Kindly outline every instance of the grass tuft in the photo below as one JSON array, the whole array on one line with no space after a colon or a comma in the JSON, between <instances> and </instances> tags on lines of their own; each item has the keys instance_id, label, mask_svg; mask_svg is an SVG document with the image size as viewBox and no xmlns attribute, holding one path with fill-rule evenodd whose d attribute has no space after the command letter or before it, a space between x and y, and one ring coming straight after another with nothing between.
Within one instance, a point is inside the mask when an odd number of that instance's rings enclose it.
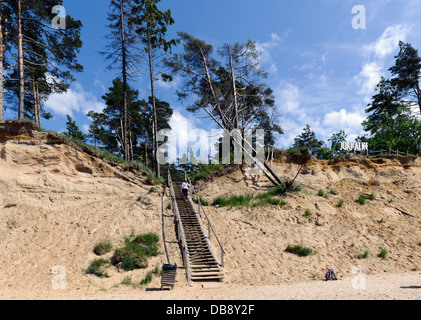
<instances>
[{"instance_id":1,"label":"grass tuft","mask_svg":"<svg viewBox=\"0 0 421 320\"><path fill-rule=\"evenodd\" d=\"M369 251L367 250L363 252L363 253L355 255L355 258L360 259L364 259L368 258L369 254Z\"/></svg>"},{"instance_id":2,"label":"grass tuft","mask_svg":"<svg viewBox=\"0 0 421 320\"><path fill-rule=\"evenodd\" d=\"M250 194L242 195L234 195L229 197L219 196L213 200L212 205L215 206L217 205L221 207L257 207L269 205L279 205L283 206L287 203L282 199L278 198L282 196L288 191L284 185L279 185L266 192L255 195Z\"/></svg>"},{"instance_id":3,"label":"grass tuft","mask_svg":"<svg viewBox=\"0 0 421 320\"><path fill-rule=\"evenodd\" d=\"M100 258L92 261L88 268L85 271L86 274L93 274L99 277L108 277L108 275L105 271L104 268L105 268L110 265L110 264L109 260L101 258Z\"/></svg>"},{"instance_id":4,"label":"grass tuft","mask_svg":"<svg viewBox=\"0 0 421 320\"><path fill-rule=\"evenodd\" d=\"M331 189L330 192L332 195L338 195L338 191L334 189Z\"/></svg>"},{"instance_id":5,"label":"grass tuft","mask_svg":"<svg viewBox=\"0 0 421 320\"><path fill-rule=\"evenodd\" d=\"M146 234L138 235L133 239L127 238L125 242L125 246L121 248L116 249L112 258L113 264L116 265L121 266L122 269L128 271L136 269L146 268L148 264L147 258L149 257L156 256L160 254L158 246L155 244L159 241L159 237L153 233L148 233Z\"/></svg>"},{"instance_id":6,"label":"grass tuft","mask_svg":"<svg viewBox=\"0 0 421 320\"><path fill-rule=\"evenodd\" d=\"M378 257L382 258L380 259L386 260L388 255L388 251L384 248L381 248L380 253L379 251Z\"/></svg>"},{"instance_id":7,"label":"grass tuft","mask_svg":"<svg viewBox=\"0 0 421 320\"><path fill-rule=\"evenodd\" d=\"M94 246L93 252L97 255L102 255L107 253L111 251L112 249L112 245L110 241L102 241L98 243Z\"/></svg>"},{"instance_id":8,"label":"grass tuft","mask_svg":"<svg viewBox=\"0 0 421 320\"><path fill-rule=\"evenodd\" d=\"M301 246L302 245L288 245L286 249L284 250L287 252L295 254L299 256L308 256L315 253L315 252L313 249Z\"/></svg>"},{"instance_id":9,"label":"grass tuft","mask_svg":"<svg viewBox=\"0 0 421 320\"><path fill-rule=\"evenodd\" d=\"M355 201L357 202L361 205L364 205L366 202L366 197L364 195L360 195L358 199Z\"/></svg>"}]
</instances>

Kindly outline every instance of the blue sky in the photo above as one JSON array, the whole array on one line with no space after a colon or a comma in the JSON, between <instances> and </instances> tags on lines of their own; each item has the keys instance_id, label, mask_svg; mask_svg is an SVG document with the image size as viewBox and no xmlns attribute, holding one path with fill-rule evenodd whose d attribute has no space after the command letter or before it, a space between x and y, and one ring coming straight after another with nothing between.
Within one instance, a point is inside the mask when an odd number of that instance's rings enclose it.
<instances>
[{"instance_id":1,"label":"blue sky","mask_svg":"<svg viewBox=\"0 0 421 320\"><path fill-rule=\"evenodd\" d=\"M363 133L361 123L366 116L364 111L381 76L389 77L388 68L393 65L400 40L411 43L416 49L421 49L419 32L421 25L421 0L299 0L294 1L272 0L215 0L211 1L195 0L162 0L158 6L162 9L170 9L176 22L170 29L167 37L174 37L177 31L184 31L217 47L225 43L244 42L250 39L256 42L262 54L260 62L270 74L267 83L274 91L279 115L277 121L286 133L277 139L277 147L288 148L308 123L318 137L326 142L333 133L345 129L350 141ZM43 127L61 132L65 130L66 114L71 115L85 132L91 120L84 115L90 110L100 111L104 106L101 96L107 91L116 75L106 70L107 64L99 53L105 46L108 0L64 0L66 13L83 22L82 36L84 44L79 56L79 61L84 67L84 72L75 75L76 80L67 94L53 95L45 105L46 109L55 115L52 120L43 122ZM177 79L171 86L159 86L158 97L170 102L175 112L172 121L175 134L179 134L182 139L188 139L189 134L177 130L180 124L198 132L208 132L211 127L209 122L186 112L185 107L176 99L175 92L182 79ZM366 14L366 29L354 29L351 24L356 14L351 13L355 5L364 6ZM148 97L149 90L143 75L133 86L139 90L141 99Z\"/></svg>"}]
</instances>

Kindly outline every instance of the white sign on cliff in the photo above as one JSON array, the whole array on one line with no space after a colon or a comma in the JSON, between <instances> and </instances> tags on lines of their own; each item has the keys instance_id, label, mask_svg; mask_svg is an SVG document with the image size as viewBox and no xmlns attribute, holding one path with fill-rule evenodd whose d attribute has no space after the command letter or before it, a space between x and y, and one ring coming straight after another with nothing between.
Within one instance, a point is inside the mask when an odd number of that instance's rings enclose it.
<instances>
[{"instance_id":1,"label":"white sign on cliff","mask_svg":"<svg viewBox=\"0 0 421 320\"><path fill-rule=\"evenodd\" d=\"M366 142L341 142L341 147L340 151L367 151L368 153L368 143Z\"/></svg>"}]
</instances>

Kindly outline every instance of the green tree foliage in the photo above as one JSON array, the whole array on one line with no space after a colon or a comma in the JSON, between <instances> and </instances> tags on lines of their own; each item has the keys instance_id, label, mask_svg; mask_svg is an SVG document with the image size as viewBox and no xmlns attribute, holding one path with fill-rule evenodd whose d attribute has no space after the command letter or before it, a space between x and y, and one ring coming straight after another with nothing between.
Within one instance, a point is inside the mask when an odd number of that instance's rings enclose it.
<instances>
[{"instance_id":1,"label":"green tree foliage","mask_svg":"<svg viewBox=\"0 0 421 320\"><path fill-rule=\"evenodd\" d=\"M85 141L85 136L76 124L76 122L68 115L67 114L66 131L67 129L66 135L68 135L68 136L81 141Z\"/></svg>"},{"instance_id":2,"label":"green tree foliage","mask_svg":"<svg viewBox=\"0 0 421 320\"><path fill-rule=\"evenodd\" d=\"M109 88L108 92L102 97L105 102L106 106L102 112L97 112L91 111L86 115L92 119L92 121L89 127L89 132L88 139L96 145L114 154L122 157L124 153L122 142L123 132L123 115L122 111L123 103L123 84L121 78L117 77L113 82L113 86ZM128 86L126 90L129 135L128 140L130 160L142 160L148 166L152 164L147 160L152 158L152 107L150 96L147 103L145 100L139 100L139 92ZM168 102L156 100L158 125L158 130L165 129L171 129L169 122L173 112Z\"/></svg>"},{"instance_id":3,"label":"green tree foliage","mask_svg":"<svg viewBox=\"0 0 421 320\"><path fill-rule=\"evenodd\" d=\"M179 99L195 98L194 102L186 109L190 112L195 113L202 111L222 129L233 130L233 129L250 130L262 129L271 134L265 141L273 146L274 138L274 133L282 133L281 127L273 122L276 109L273 91L261 81L268 76L256 61L259 54L254 43L250 40L245 44L226 45L219 50L219 60L215 55L213 46L184 32L178 33L184 48L184 53L175 54L169 59L164 60L165 64L171 69L173 75L180 75L184 81L184 86L178 93Z\"/></svg>"},{"instance_id":4,"label":"green tree foliage","mask_svg":"<svg viewBox=\"0 0 421 320\"><path fill-rule=\"evenodd\" d=\"M137 66L139 62L138 49L136 46L136 40L135 27L132 22L132 16L134 5L133 0L110 0L110 10L108 16L108 26L110 33L106 36L108 43L106 47L106 51L102 53L109 62L108 69L113 70L117 70L118 75L121 77L123 86L123 93L120 110L122 121L121 127L122 131L120 137L124 160L129 161L131 146L130 148L129 137L131 134L129 130L128 115L128 94L129 82L139 68Z\"/></svg>"},{"instance_id":5,"label":"green tree foliage","mask_svg":"<svg viewBox=\"0 0 421 320\"><path fill-rule=\"evenodd\" d=\"M155 85L156 77L160 72L158 59L161 51L168 52L172 46L177 45L177 40L166 40L167 26L174 24L174 20L171 16L171 10L163 11L158 9L157 4L161 0L135 0L135 7L134 5L132 20L136 27L136 32L147 54L151 94L152 114L152 134L153 170L158 178L160 175L160 168L157 154L158 146L158 142L157 133L159 129L157 109L157 101L155 95Z\"/></svg>"},{"instance_id":6,"label":"green tree foliage","mask_svg":"<svg viewBox=\"0 0 421 320\"><path fill-rule=\"evenodd\" d=\"M154 123L153 119L154 117L153 98L149 96L148 103L144 100L141 101L142 111L141 110L142 120L142 124L140 128L139 128L141 132L143 129L143 134L139 136L140 151L143 156L142 157L144 164L148 166L153 168L153 162L149 160L154 158ZM155 98L155 114L156 118L157 132L164 129L171 129L169 123L171 118L173 114L173 110L167 102Z\"/></svg>"},{"instance_id":7,"label":"green tree foliage","mask_svg":"<svg viewBox=\"0 0 421 320\"><path fill-rule=\"evenodd\" d=\"M316 134L311 129L309 125L307 124L305 128L303 129L303 133L297 136L294 140L293 148L304 148L308 149L311 154L316 155L317 155L318 150L324 145L324 142L316 138Z\"/></svg>"},{"instance_id":8,"label":"green tree foliage","mask_svg":"<svg viewBox=\"0 0 421 320\"><path fill-rule=\"evenodd\" d=\"M8 42L10 35L11 25L10 23L12 14L11 9L7 2L2 0L0 3L0 121L3 121L4 117L4 72L10 67L9 64L10 60L9 59L10 50L11 46Z\"/></svg>"},{"instance_id":9,"label":"green tree foliage","mask_svg":"<svg viewBox=\"0 0 421 320\"><path fill-rule=\"evenodd\" d=\"M421 94L419 86L419 81L421 74L421 60L417 51L410 44L401 42L399 43L400 51L396 57L395 65L389 69L393 77L391 80L383 78L376 87L376 92L366 110L368 114L367 118L362 124L365 131L369 133L369 137L363 137L369 144L371 149L387 149L406 151L412 154L416 154L420 152L421 146L421 124L420 119L416 111L419 106L421 112Z\"/></svg>"},{"instance_id":10,"label":"green tree foliage","mask_svg":"<svg viewBox=\"0 0 421 320\"><path fill-rule=\"evenodd\" d=\"M331 149L333 153L336 153L340 151L340 148L341 142L345 142L347 137L347 135L344 130L340 130L339 132L333 134L333 135L327 140L331 142Z\"/></svg>"},{"instance_id":11,"label":"green tree foliage","mask_svg":"<svg viewBox=\"0 0 421 320\"><path fill-rule=\"evenodd\" d=\"M77 62L77 55L83 43L80 38L82 25L80 21L74 19L67 14L66 18L66 24L64 29L57 29L52 26L52 7L64 4L62 0L19 0L8 2L12 24L12 28L9 38L9 44L19 56L15 58L16 66L11 72L10 78L5 85L8 90L8 100L9 104L17 106L19 120L25 117L34 119L39 125L41 115L48 119L53 115L43 112L42 105L52 93L66 92L73 80L72 72L81 72L84 68Z\"/></svg>"},{"instance_id":12,"label":"green tree foliage","mask_svg":"<svg viewBox=\"0 0 421 320\"><path fill-rule=\"evenodd\" d=\"M391 84L396 90L401 98L406 100L405 104L409 107L413 106L417 106L421 114L421 91L420 87L421 69L421 58L418 53L418 50L414 49L411 44L402 42L399 43L400 51L396 57L395 65L389 69L393 77L391 80Z\"/></svg>"},{"instance_id":13,"label":"green tree foliage","mask_svg":"<svg viewBox=\"0 0 421 320\"><path fill-rule=\"evenodd\" d=\"M113 80L113 86L109 90L102 98L105 102L106 106L101 113L90 111L87 115L93 120L89 129L89 137L91 141L110 152L124 158L124 114L123 109L124 107L123 100L126 100L127 113L128 117L127 123L130 134L127 141L129 154L133 160L140 156L139 152L136 148L136 133L142 126L141 102L138 97L140 93L129 86L124 90L124 86L120 77Z\"/></svg>"},{"instance_id":14,"label":"green tree foliage","mask_svg":"<svg viewBox=\"0 0 421 320\"><path fill-rule=\"evenodd\" d=\"M363 123L364 130L371 133L370 137L366 139L371 149L376 150L395 150L406 151L411 154L415 154L420 153L421 143L421 122L417 119L411 116L406 108L401 107L391 116L384 114L381 115L376 118L376 122L371 121L370 116Z\"/></svg>"}]
</instances>

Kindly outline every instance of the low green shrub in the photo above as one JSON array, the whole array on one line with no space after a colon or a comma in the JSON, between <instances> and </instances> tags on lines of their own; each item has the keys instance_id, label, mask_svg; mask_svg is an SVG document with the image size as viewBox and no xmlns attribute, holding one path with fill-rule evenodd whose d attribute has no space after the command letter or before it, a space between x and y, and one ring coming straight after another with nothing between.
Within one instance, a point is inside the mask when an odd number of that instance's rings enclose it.
<instances>
[{"instance_id":1,"label":"low green shrub","mask_svg":"<svg viewBox=\"0 0 421 320\"><path fill-rule=\"evenodd\" d=\"M105 272L104 268L110 265L110 261L106 259L100 258L92 261L88 268L85 271L86 274L93 274L99 277L108 277L108 274Z\"/></svg>"},{"instance_id":2,"label":"low green shrub","mask_svg":"<svg viewBox=\"0 0 421 320\"><path fill-rule=\"evenodd\" d=\"M152 271L148 271L144 279L142 279L139 283L140 286L143 286L149 284L152 280L154 275L156 275L158 276L162 274L162 270L156 266Z\"/></svg>"},{"instance_id":3,"label":"low green shrub","mask_svg":"<svg viewBox=\"0 0 421 320\"><path fill-rule=\"evenodd\" d=\"M102 241L98 243L94 246L93 252L97 255L102 255L107 253L111 251L112 249L112 245L110 241Z\"/></svg>"},{"instance_id":4,"label":"low green shrub","mask_svg":"<svg viewBox=\"0 0 421 320\"><path fill-rule=\"evenodd\" d=\"M366 197L364 195L360 195L358 199L355 201L357 202L361 205L364 205L366 202Z\"/></svg>"},{"instance_id":5,"label":"low green shrub","mask_svg":"<svg viewBox=\"0 0 421 320\"><path fill-rule=\"evenodd\" d=\"M375 200L375 196L374 192L368 195L366 195L367 199L371 200Z\"/></svg>"},{"instance_id":6,"label":"low green shrub","mask_svg":"<svg viewBox=\"0 0 421 320\"><path fill-rule=\"evenodd\" d=\"M311 212L310 209L306 209L304 215L306 217L310 217L311 216Z\"/></svg>"},{"instance_id":7,"label":"low green shrub","mask_svg":"<svg viewBox=\"0 0 421 320\"><path fill-rule=\"evenodd\" d=\"M227 198L227 197L220 196L216 197L212 203L213 206L219 205L221 207L228 207L249 206L251 201L254 197L250 194L246 194L248 195L234 195Z\"/></svg>"},{"instance_id":8,"label":"low green shrub","mask_svg":"<svg viewBox=\"0 0 421 320\"><path fill-rule=\"evenodd\" d=\"M278 198L282 196L287 192L285 185L279 185L266 192L260 193L256 195L249 194L243 195L235 195L228 197L223 196L219 196L213 200L212 205L215 206L217 205L221 207L256 207L268 205L284 205L287 203L283 200Z\"/></svg>"},{"instance_id":9,"label":"low green shrub","mask_svg":"<svg viewBox=\"0 0 421 320\"><path fill-rule=\"evenodd\" d=\"M199 195L199 199L202 206L209 206L209 202L205 199L200 196ZM198 200L196 196L193 196L192 199L194 203L198 203Z\"/></svg>"},{"instance_id":10,"label":"low green shrub","mask_svg":"<svg viewBox=\"0 0 421 320\"><path fill-rule=\"evenodd\" d=\"M116 249L112 258L113 264L116 265L121 266L122 269L128 271L136 269L145 268L148 266L147 258L152 256L156 256L160 254L158 246L155 244L159 241L159 237L153 233L147 233L136 236L134 239L127 238L125 242L125 246L121 248Z\"/></svg>"},{"instance_id":11,"label":"low green shrub","mask_svg":"<svg viewBox=\"0 0 421 320\"><path fill-rule=\"evenodd\" d=\"M379 251L378 257L382 258L380 259L386 260L388 255L388 251L384 248L381 248L380 253Z\"/></svg>"},{"instance_id":12,"label":"low green shrub","mask_svg":"<svg viewBox=\"0 0 421 320\"><path fill-rule=\"evenodd\" d=\"M327 199L329 198L329 195L324 191L325 190L319 189L317 195L321 197L323 197Z\"/></svg>"},{"instance_id":13,"label":"low green shrub","mask_svg":"<svg viewBox=\"0 0 421 320\"><path fill-rule=\"evenodd\" d=\"M284 250L287 252L295 254L299 256L308 256L315 253L315 252L313 249L301 246L302 245L288 245L286 249Z\"/></svg>"},{"instance_id":14,"label":"low green shrub","mask_svg":"<svg viewBox=\"0 0 421 320\"><path fill-rule=\"evenodd\" d=\"M364 205L365 204L367 199L370 200L375 200L375 196L374 192L370 194L364 194L366 193L361 194L357 200L355 201L361 204L362 205Z\"/></svg>"},{"instance_id":15,"label":"low green shrub","mask_svg":"<svg viewBox=\"0 0 421 320\"><path fill-rule=\"evenodd\" d=\"M363 253L355 255L355 258L360 259L364 259L368 258L369 254L369 251L367 250L363 252Z\"/></svg>"},{"instance_id":16,"label":"low green shrub","mask_svg":"<svg viewBox=\"0 0 421 320\"><path fill-rule=\"evenodd\" d=\"M150 270L146 275L144 279L141 280L139 284L142 286L142 285L146 285L150 283L151 282L153 277L153 274Z\"/></svg>"}]
</instances>

